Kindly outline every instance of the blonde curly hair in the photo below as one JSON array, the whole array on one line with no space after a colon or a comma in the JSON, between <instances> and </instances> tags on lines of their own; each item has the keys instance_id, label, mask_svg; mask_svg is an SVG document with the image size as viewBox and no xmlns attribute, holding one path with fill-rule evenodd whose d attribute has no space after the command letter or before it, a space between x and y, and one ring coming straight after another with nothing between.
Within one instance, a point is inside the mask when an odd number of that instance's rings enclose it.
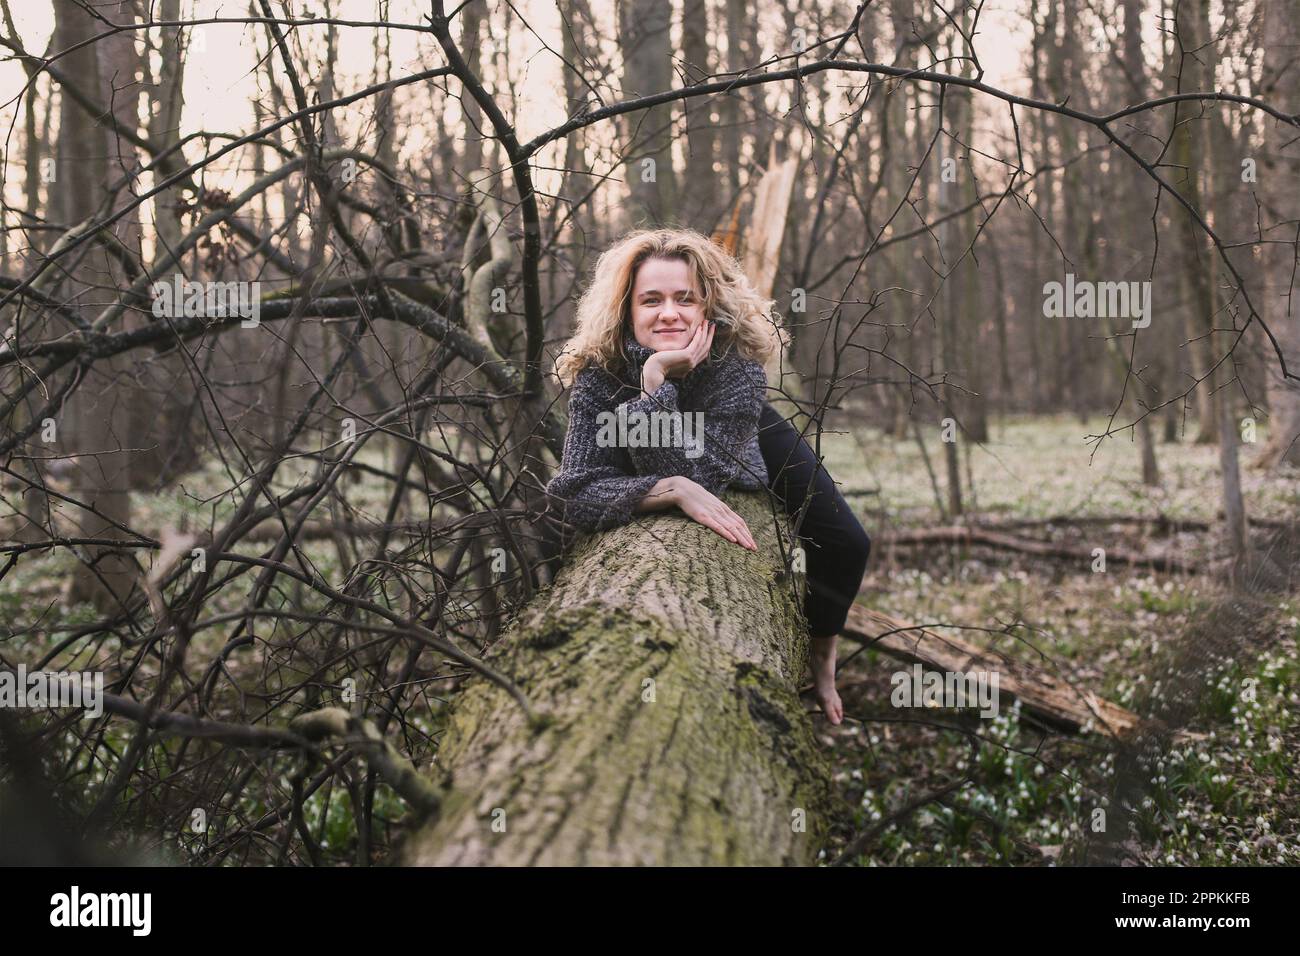
<instances>
[{"instance_id":1,"label":"blonde curly hair","mask_svg":"<svg viewBox=\"0 0 1300 956\"><path fill-rule=\"evenodd\" d=\"M774 300L761 297L734 257L707 237L692 229L638 229L609 247L597 261L589 287L578 302L576 329L555 363L555 376L568 388L581 370L592 364L612 370L621 358L623 330L629 326L631 293L638 267L649 259L683 260L689 267L692 284L700 291L705 319L717 323L713 351L723 356L734 346L742 357L764 364L786 340L772 307Z\"/></svg>"}]
</instances>

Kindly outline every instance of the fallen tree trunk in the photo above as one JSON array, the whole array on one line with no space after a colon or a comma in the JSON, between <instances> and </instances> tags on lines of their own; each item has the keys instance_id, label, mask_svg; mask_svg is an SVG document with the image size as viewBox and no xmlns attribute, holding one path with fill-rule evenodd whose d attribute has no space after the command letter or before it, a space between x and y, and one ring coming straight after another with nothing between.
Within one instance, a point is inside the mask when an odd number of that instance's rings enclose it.
<instances>
[{"instance_id":1,"label":"fallen tree trunk","mask_svg":"<svg viewBox=\"0 0 1300 956\"><path fill-rule=\"evenodd\" d=\"M856 604L851 610L842 634L859 642L868 643L894 658L943 672L997 671L999 694L1005 701L1019 699L1024 710L1061 729L1078 733L1086 728L1121 739L1128 737L1141 726L1141 719L1137 715L1084 689L1074 687L1061 678L1039 668L975 646L958 638L944 636Z\"/></svg>"},{"instance_id":2,"label":"fallen tree trunk","mask_svg":"<svg viewBox=\"0 0 1300 956\"><path fill-rule=\"evenodd\" d=\"M980 526L988 529L1001 530L1013 530L1054 526L1063 527L1123 524L1134 525L1150 525L1159 533L1190 531L1207 531L1223 520L1223 513L1220 509L1216 514L1215 522L1200 519L1175 517L1161 513L1154 515L1080 515L1076 516L1060 514L1044 519L980 520ZM1286 528L1294 524L1294 520L1261 518L1252 516L1250 520L1251 527L1274 528Z\"/></svg>"},{"instance_id":3,"label":"fallen tree trunk","mask_svg":"<svg viewBox=\"0 0 1300 956\"><path fill-rule=\"evenodd\" d=\"M1093 549L1020 537L980 527L957 525L904 530L879 535L877 540L888 547L919 546L934 544L961 544L979 546L1049 558L1059 558L1089 565L1094 559ZM1148 567L1155 571L1194 574L1202 570L1198 565L1168 556L1136 554L1123 549L1111 548L1105 550L1105 560L1110 563L1134 567Z\"/></svg>"},{"instance_id":4,"label":"fallen tree trunk","mask_svg":"<svg viewBox=\"0 0 1300 956\"><path fill-rule=\"evenodd\" d=\"M400 856L405 863L427 865L811 864L823 844L835 796L826 759L815 747L810 720L797 694L807 664L807 633L796 595L781 573L781 547L764 495L730 492L724 500L746 519L760 550L751 553L680 515L651 516L580 541L553 585L528 604L484 658L512 678L550 723L535 731L517 705L495 685L474 679L456 699L436 762L443 769L438 816L412 835Z\"/></svg>"}]
</instances>

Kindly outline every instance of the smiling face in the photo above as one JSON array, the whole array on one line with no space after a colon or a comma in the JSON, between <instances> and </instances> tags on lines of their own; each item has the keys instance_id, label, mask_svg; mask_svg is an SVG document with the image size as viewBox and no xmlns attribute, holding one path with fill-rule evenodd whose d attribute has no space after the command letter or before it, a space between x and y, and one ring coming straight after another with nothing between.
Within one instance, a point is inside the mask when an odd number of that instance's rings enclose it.
<instances>
[{"instance_id":1,"label":"smiling face","mask_svg":"<svg viewBox=\"0 0 1300 956\"><path fill-rule=\"evenodd\" d=\"M650 258L643 262L636 271L631 298L631 318L634 337L639 344L657 351L685 348L704 319L704 306L699 291L692 286L689 266L685 261Z\"/></svg>"}]
</instances>

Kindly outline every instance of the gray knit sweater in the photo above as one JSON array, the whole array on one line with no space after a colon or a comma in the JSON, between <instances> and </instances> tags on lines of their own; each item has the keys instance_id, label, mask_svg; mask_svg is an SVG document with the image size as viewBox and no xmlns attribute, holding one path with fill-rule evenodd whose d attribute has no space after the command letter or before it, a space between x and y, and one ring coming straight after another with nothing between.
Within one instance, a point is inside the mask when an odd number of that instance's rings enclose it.
<instances>
[{"instance_id":1,"label":"gray knit sweater","mask_svg":"<svg viewBox=\"0 0 1300 956\"><path fill-rule=\"evenodd\" d=\"M733 352L722 358L709 358L680 379L667 379L651 396L640 397L641 371L653 350L640 344L626 330L623 339L623 361L612 371L589 365L575 377L569 399L569 420L560 470L547 485L547 493L562 503L565 521L588 532L618 526L631 521L636 506L660 478L683 475L716 495L727 487L755 490L766 486L768 477L758 443L757 428L766 389L764 367ZM675 412L681 429L667 442L661 440ZM649 422L649 428L638 436L636 425Z\"/></svg>"}]
</instances>

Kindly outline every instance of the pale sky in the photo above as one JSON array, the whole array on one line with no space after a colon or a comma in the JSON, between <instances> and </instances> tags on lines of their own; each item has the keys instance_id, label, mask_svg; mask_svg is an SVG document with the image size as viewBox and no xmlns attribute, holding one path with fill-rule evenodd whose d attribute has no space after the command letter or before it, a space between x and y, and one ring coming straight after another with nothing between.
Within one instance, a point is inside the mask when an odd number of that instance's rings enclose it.
<instances>
[{"instance_id":1,"label":"pale sky","mask_svg":"<svg viewBox=\"0 0 1300 956\"><path fill-rule=\"evenodd\" d=\"M253 128L251 101L256 95L254 37L264 38L264 27L240 24L202 26L203 36L192 40L186 69L183 131L245 132ZM562 82L558 60L536 37L516 26L506 56L522 101L515 117L522 141L564 121ZM1021 93L1029 92L1023 66L1029 27L1019 11L1025 0L997 0L986 5L977 42L988 83ZM337 92L347 93L374 82L373 29L339 27ZM20 201L21 173L16 163L22 128L14 126L16 107L11 101L25 80L20 66L12 61L0 64L0 117L9 136L7 196L10 202ZM398 76L441 64L443 55L431 36L410 31L392 31L393 75ZM53 26L52 6L47 2L10 2L21 36L30 51L43 51ZM514 6L556 52L562 47L558 14L553 0L520 0ZM235 17L247 15L248 3L197 0L185 8L197 17ZM430 149L433 124L411 123L404 131L401 147L409 156ZM358 20L376 19L375 0L334 0L334 16ZM392 0L389 19L415 23L428 8L424 0ZM594 0L593 9L612 34L614 6L610 0ZM988 100L981 106L985 116L1000 127L1005 121L1005 108ZM323 38L324 26L301 27L303 37ZM496 41L490 34L483 52L485 63L496 54ZM323 3L299 3L298 10L323 12ZM558 159L558 146L553 154L542 158L543 164ZM368 103L352 118L369 116ZM192 159L198 157L198 145L187 151ZM847 82L861 83L862 75L853 75ZM832 75L828 89L841 83ZM788 84L780 95L788 101ZM542 173L538 186L548 186Z\"/></svg>"}]
</instances>

